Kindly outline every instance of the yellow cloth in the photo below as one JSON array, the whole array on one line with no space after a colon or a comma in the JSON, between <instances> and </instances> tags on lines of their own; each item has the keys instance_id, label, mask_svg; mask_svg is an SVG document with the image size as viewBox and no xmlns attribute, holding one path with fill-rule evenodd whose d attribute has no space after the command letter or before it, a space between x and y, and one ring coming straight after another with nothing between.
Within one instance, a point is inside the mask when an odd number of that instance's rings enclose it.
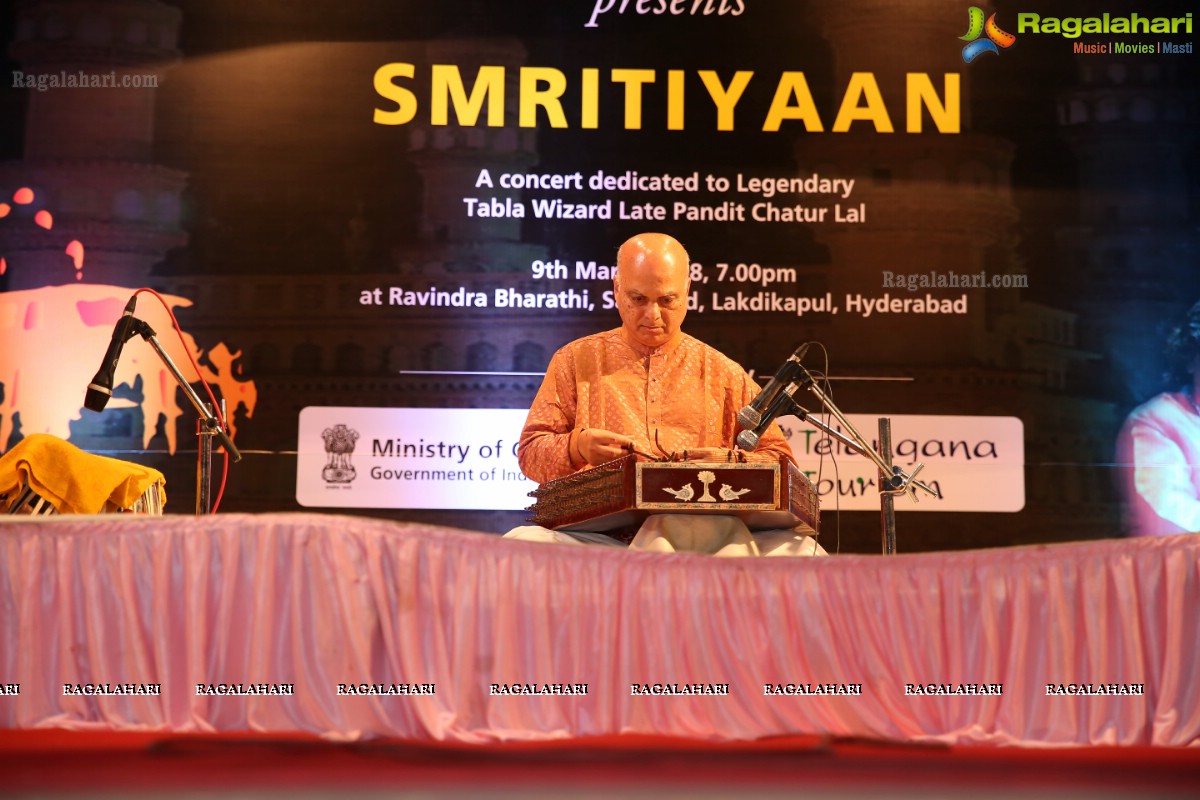
<instances>
[{"instance_id":1,"label":"yellow cloth","mask_svg":"<svg viewBox=\"0 0 1200 800\"><path fill-rule=\"evenodd\" d=\"M61 513L94 514L131 508L141 495L152 487L156 488L161 504L165 504L164 476L157 470L125 461L87 453L59 438L46 434L30 434L0 458L0 496L15 497L26 483L38 495L49 502Z\"/></svg>"}]
</instances>

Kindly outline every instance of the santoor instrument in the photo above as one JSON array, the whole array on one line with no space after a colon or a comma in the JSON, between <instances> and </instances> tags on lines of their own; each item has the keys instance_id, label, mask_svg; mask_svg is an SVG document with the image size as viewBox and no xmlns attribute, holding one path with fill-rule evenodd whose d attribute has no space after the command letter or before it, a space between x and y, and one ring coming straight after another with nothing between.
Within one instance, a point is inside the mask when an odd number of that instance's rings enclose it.
<instances>
[{"instance_id":1,"label":"santoor instrument","mask_svg":"<svg viewBox=\"0 0 1200 800\"><path fill-rule=\"evenodd\" d=\"M527 510L532 512L531 523L556 530L602 532L626 541L631 540L647 516L658 513L676 513L738 516L750 530L792 529L815 536L819 530L819 501L811 481L789 460L781 456L778 462L753 463L639 461L632 455L543 484L528 494L536 500Z\"/></svg>"}]
</instances>

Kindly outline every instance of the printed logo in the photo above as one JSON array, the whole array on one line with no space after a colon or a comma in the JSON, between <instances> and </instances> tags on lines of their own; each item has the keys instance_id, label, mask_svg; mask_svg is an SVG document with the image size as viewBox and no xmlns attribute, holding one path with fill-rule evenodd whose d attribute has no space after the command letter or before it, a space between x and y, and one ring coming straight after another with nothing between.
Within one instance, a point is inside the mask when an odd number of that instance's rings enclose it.
<instances>
[{"instance_id":1,"label":"printed logo","mask_svg":"<svg viewBox=\"0 0 1200 800\"><path fill-rule=\"evenodd\" d=\"M359 432L341 423L325 429L322 433L328 458L321 475L328 484L348 484L356 478L356 471L351 462L351 457L357 440L360 436Z\"/></svg>"},{"instance_id":2,"label":"printed logo","mask_svg":"<svg viewBox=\"0 0 1200 800\"><path fill-rule=\"evenodd\" d=\"M1000 29L995 20L996 14L994 13L984 21L984 12L981 8L972 6L968 10L968 32L958 39L969 43L963 48L962 55L965 63L970 63L983 53L998 54L1000 48L1009 48L1017 41L1015 36ZM985 34L987 38L979 38Z\"/></svg>"}]
</instances>

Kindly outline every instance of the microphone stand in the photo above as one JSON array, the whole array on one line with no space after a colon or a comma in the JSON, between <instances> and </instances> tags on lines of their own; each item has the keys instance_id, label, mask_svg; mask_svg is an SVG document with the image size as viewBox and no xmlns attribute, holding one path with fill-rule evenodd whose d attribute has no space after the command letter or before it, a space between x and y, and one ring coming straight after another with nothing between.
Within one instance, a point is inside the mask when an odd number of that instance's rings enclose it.
<instances>
[{"instance_id":1,"label":"microphone stand","mask_svg":"<svg viewBox=\"0 0 1200 800\"><path fill-rule=\"evenodd\" d=\"M825 424L796 403L793 392L786 394L801 421L805 421L853 450L866 456L876 464L880 477L881 527L883 550L884 555L894 555L896 546L894 500L896 496L907 495L916 503L918 489L937 497L937 491L915 477L925 466L921 462L910 474L892 463L890 418L879 418L879 445L882 452L877 452L854 427L832 401L820 388L807 370L801 365L801 380L796 381L795 393L806 387L849 433L849 436Z\"/></svg>"},{"instance_id":2,"label":"microphone stand","mask_svg":"<svg viewBox=\"0 0 1200 800\"><path fill-rule=\"evenodd\" d=\"M131 321L131 335L139 335L149 343L171 373L199 415L197 434L198 440L196 495L196 515L209 514L211 509L211 466L214 436L220 439L221 444L235 463L241 460L241 454L213 412L212 405L203 402L158 341L154 330L145 322L135 317Z\"/></svg>"}]
</instances>

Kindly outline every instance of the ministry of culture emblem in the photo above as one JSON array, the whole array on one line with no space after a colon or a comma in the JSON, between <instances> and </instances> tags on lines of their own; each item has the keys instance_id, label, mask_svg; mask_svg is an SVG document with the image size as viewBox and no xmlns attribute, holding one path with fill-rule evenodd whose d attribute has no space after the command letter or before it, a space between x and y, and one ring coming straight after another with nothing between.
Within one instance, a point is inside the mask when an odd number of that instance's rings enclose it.
<instances>
[{"instance_id":1,"label":"ministry of culture emblem","mask_svg":"<svg viewBox=\"0 0 1200 800\"><path fill-rule=\"evenodd\" d=\"M969 43L963 48L962 55L964 62L969 63L984 53L998 54L1000 49L1012 46L1016 40L1015 36L1003 30L997 25L994 13L985 20L985 13L981 8L972 6L968 11L968 32L958 39Z\"/></svg>"},{"instance_id":2,"label":"ministry of culture emblem","mask_svg":"<svg viewBox=\"0 0 1200 800\"><path fill-rule=\"evenodd\" d=\"M342 424L338 424L330 428L326 428L322 433L328 458L322 473L323 479L328 483L350 483L356 476L356 472L351 462L351 458L359 432Z\"/></svg>"}]
</instances>

